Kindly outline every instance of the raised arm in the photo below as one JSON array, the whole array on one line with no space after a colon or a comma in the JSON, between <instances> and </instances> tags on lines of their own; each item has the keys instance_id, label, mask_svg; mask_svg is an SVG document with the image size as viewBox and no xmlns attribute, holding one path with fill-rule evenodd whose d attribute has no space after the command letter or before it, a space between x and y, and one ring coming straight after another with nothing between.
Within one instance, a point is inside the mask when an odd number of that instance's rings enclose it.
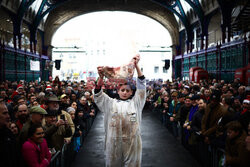
<instances>
[{"instance_id":1,"label":"raised arm","mask_svg":"<svg viewBox=\"0 0 250 167\"><path fill-rule=\"evenodd\" d=\"M133 58L135 62L135 66L138 76L138 77L142 77L143 75L143 74L138 64L138 63L140 60L140 55L138 54L134 57Z\"/></svg>"},{"instance_id":2,"label":"raised arm","mask_svg":"<svg viewBox=\"0 0 250 167\"><path fill-rule=\"evenodd\" d=\"M98 81L96 87L96 89L101 89L104 83L103 78L104 78L103 71L103 66L101 66L97 67L97 68L99 76Z\"/></svg>"}]
</instances>

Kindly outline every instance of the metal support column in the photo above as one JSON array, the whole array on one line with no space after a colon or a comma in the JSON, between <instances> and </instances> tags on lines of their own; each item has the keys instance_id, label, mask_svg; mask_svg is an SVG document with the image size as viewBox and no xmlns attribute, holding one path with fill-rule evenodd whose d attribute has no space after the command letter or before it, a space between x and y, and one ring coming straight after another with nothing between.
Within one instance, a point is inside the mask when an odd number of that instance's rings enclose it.
<instances>
[{"instance_id":1,"label":"metal support column","mask_svg":"<svg viewBox=\"0 0 250 167\"><path fill-rule=\"evenodd\" d=\"M15 58L14 62L15 64L15 80L18 81L17 70L17 50L15 48L15 54L14 52Z\"/></svg>"},{"instance_id":2,"label":"metal support column","mask_svg":"<svg viewBox=\"0 0 250 167\"><path fill-rule=\"evenodd\" d=\"M216 47L216 78L217 82L219 78L219 72L220 74L219 68L219 64L218 60L219 62L218 57L218 44Z\"/></svg>"},{"instance_id":3,"label":"metal support column","mask_svg":"<svg viewBox=\"0 0 250 167\"><path fill-rule=\"evenodd\" d=\"M2 57L3 49L2 44L2 40L0 37L0 82L4 81L3 80L3 66Z\"/></svg>"},{"instance_id":4,"label":"metal support column","mask_svg":"<svg viewBox=\"0 0 250 167\"><path fill-rule=\"evenodd\" d=\"M24 62L25 64L24 63L25 71L25 81L27 81L27 58L26 49L25 51L24 60L25 58Z\"/></svg>"}]
</instances>

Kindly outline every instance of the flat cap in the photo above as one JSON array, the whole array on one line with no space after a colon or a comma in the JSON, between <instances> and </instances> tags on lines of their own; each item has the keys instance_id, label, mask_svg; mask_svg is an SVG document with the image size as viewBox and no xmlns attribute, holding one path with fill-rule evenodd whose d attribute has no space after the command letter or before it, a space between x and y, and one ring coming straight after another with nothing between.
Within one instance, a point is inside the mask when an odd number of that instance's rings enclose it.
<instances>
[{"instance_id":1,"label":"flat cap","mask_svg":"<svg viewBox=\"0 0 250 167\"><path fill-rule=\"evenodd\" d=\"M31 107L30 112L31 113L36 113L46 115L47 114L46 110L45 110L42 108L38 106L33 106L35 107Z\"/></svg>"},{"instance_id":2,"label":"flat cap","mask_svg":"<svg viewBox=\"0 0 250 167\"><path fill-rule=\"evenodd\" d=\"M60 101L56 95L53 95L48 97L48 102L60 102Z\"/></svg>"}]
</instances>

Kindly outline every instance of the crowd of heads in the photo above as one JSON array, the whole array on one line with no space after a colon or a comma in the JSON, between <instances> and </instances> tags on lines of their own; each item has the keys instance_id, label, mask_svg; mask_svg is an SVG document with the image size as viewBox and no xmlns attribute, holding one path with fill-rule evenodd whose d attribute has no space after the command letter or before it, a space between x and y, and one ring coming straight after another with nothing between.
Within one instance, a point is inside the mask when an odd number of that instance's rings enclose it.
<instances>
[{"instance_id":1,"label":"crowd of heads","mask_svg":"<svg viewBox=\"0 0 250 167\"><path fill-rule=\"evenodd\" d=\"M35 124L42 125L28 129L27 133L27 137L35 140L41 143L43 138L46 138L46 129L51 126L67 126L68 130L67 135L62 138L72 138L74 136L84 135L87 126L86 119L94 118L98 110L94 103L92 91L95 87L97 81L93 80L74 82L60 81L57 76L53 81L41 82L36 81L32 82L19 81L13 82L7 81L0 83L0 128L6 127L11 130L14 136L18 139L26 123L31 121ZM212 81L202 80L197 83L176 79L171 82L159 80L147 81L147 94L146 107L152 110L160 108L162 115L162 121L166 124L171 124L174 126L178 125L173 122L181 122L181 127L188 130L192 129L191 123L196 111L203 111L202 116L204 116L209 107L212 111L219 105L223 107L230 116L222 114L223 119L218 122L221 126L215 131L220 131L225 134L226 132L229 137L235 137L233 133L235 131L240 134L245 133L249 135L249 129L250 97L249 95L250 87L242 85L238 80L228 83L223 81L211 80ZM106 80L102 88L110 97L114 98L127 99L132 97L135 91L135 81L123 82L121 83L110 80ZM175 136L178 137L176 130L173 130ZM199 133L202 133L202 127L199 127ZM53 142L48 142L49 146L53 146ZM248 144L247 146L249 150L249 137L247 137ZM73 123L73 128L70 124L69 118ZM202 124L202 118L199 123ZM197 108L190 109L195 106Z\"/></svg>"}]
</instances>

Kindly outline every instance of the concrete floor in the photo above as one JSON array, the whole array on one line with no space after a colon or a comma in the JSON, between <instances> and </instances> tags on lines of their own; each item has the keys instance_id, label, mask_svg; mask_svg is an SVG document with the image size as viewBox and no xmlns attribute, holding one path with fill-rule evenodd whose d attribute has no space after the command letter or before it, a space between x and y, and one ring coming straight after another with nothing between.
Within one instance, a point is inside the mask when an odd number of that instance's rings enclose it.
<instances>
[{"instance_id":1,"label":"concrete floor","mask_svg":"<svg viewBox=\"0 0 250 167\"><path fill-rule=\"evenodd\" d=\"M142 142L143 146L142 155L142 167L199 167L199 165L184 147L170 134L166 128L162 126L159 120L151 113L147 111L144 111L142 117ZM85 138L84 145L81 149L71 167L105 167L104 146L104 135L103 120L103 116L100 112L96 118L92 127L87 137Z\"/></svg>"}]
</instances>

